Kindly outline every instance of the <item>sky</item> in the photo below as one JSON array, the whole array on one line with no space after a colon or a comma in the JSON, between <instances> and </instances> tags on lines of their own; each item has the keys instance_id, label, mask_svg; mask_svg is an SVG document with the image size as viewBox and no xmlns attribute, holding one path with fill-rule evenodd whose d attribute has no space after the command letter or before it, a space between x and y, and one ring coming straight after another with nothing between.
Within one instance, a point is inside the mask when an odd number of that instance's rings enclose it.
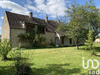
<instances>
[{"instance_id":1,"label":"sky","mask_svg":"<svg viewBox=\"0 0 100 75\"><path fill-rule=\"evenodd\" d=\"M89 0L0 0L0 35L2 30L2 25L4 16L4 12L7 11L8 11L20 14L27 15L30 13L28 12L33 12L33 17L42 18L40 19L45 19L46 14L48 15L48 19L53 20L57 20L57 18L59 19L63 17L65 14L65 10L67 10L67 7L71 7L69 6L74 3L74 1L76 1L76 3L78 3L82 5L86 3L84 2L88 2ZM94 0L95 5L98 7L100 7L100 0Z\"/></svg>"}]
</instances>

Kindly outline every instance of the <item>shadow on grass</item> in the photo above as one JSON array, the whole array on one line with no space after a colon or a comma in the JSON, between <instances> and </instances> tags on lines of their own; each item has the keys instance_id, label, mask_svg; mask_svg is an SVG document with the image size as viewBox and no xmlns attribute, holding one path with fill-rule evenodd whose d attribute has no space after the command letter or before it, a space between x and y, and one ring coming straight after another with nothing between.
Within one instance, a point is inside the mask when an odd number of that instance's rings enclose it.
<instances>
[{"instance_id":1,"label":"shadow on grass","mask_svg":"<svg viewBox=\"0 0 100 75\"><path fill-rule=\"evenodd\" d=\"M53 46L49 47L50 46L44 47L22 47L21 50L28 49L28 50L32 49L36 49L34 50L39 49L55 49L59 48L72 47L77 47L74 45L70 46L66 45L68 46L61 46L57 47ZM78 45L81 46L85 46L83 45Z\"/></svg>"},{"instance_id":2,"label":"shadow on grass","mask_svg":"<svg viewBox=\"0 0 100 75\"><path fill-rule=\"evenodd\" d=\"M8 58L7 62L8 61L14 61L18 59L16 58ZM21 58L18 60L28 60L30 58Z\"/></svg>"},{"instance_id":3,"label":"shadow on grass","mask_svg":"<svg viewBox=\"0 0 100 75\"><path fill-rule=\"evenodd\" d=\"M0 66L0 75L15 75L16 71L16 69L14 65L15 64L10 64L10 66ZM34 65L33 63L28 63L29 66ZM30 74L33 75L35 74Z\"/></svg>"},{"instance_id":4,"label":"shadow on grass","mask_svg":"<svg viewBox=\"0 0 100 75\"><path fill-rule=\"evenodd\" d=\"M100 52L100 47L95 47L95 50L98 52Z\"/></svg>"},{"instance_id":5,"label":"shadow on grass","mask_svg":"<svg viewBox=\"0 0 100 75\"><path fill-rule=\"evenodd\" d=\"M36 49L34 50L39 49L53 49L62 48L64 47L43 47L39 48L41 47L37 47L35 48L21 48L21 50L29 49L27 50L34 49L32 50Z\"/></svg>"},{"instance_id":6,"label":"shadow on grass","mask_svg":"<svg viewBox=\"0 0 100 75\"><path fill-rule=\"evenodd\" d=\"M0 66L0 75L14 75L15 73L15 67L13 66Z\"/></svg>"},{"instance_id":7,"label":"shadow on grass","mask_svg":"<svg viewBox=\"0 0 100 75\"><path fill-rule=\"evenodd\" d=\"M49 64L44 68L33 68L33 72L35 72L32 74L37 75L69 75L76 74L76 73L80 74L80 68L75 68L69 69L66 67L71 65L69 64ZM64 68L65 67L67 68Z\"/></svg>"}]
</instances>

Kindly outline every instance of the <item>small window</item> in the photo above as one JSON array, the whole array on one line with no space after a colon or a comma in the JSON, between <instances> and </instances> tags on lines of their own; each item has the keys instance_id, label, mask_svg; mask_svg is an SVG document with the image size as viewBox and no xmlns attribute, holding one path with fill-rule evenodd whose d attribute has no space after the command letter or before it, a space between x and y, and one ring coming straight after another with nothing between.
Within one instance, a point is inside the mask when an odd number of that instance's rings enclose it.
<instances>
[{"instance_id":1,"label":"small window","mask_svg":"<svg viewBox=\"0 0 100 75\"><path fill-rule=\"evenodd\" d=\"M35 32L35 27L32 25L26 25L26 33L30 33Z\"/></svg>"},{"instance_id":2,"label":"small window","mask_svg":"<svg viewBox=\"0 0 100 75\"><path fill-rule=\"evenodd\" d=\"M44 34L45 32L45 28L43 27L38 27L38 32Z\"/></svg>"}]
</instances>

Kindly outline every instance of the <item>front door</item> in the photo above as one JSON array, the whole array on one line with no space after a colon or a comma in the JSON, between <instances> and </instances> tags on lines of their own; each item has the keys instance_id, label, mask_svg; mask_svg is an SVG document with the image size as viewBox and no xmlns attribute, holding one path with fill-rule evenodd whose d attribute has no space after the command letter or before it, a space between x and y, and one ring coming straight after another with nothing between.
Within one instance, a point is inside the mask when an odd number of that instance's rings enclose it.
<instances>
[{"instance_id":1,"label":"front door","mask_svg":"<svg viewBox=\"0 0 100 75\"><path fill-rule=\"evenodd\" d=\"M59 45L59 39L60 38L56 37L56 45Z\"/></svg>"}]
</instances>

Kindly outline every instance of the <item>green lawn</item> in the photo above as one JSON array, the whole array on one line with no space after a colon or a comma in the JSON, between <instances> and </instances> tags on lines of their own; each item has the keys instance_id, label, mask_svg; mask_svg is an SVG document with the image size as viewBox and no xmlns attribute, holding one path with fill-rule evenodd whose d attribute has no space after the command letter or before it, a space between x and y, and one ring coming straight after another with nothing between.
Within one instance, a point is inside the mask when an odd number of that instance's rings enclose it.
<instances>
[{"instance_id":1,"label":"green lawn","mask_svg":"<svg viewBox=\"0 0 100 75\"><path fill-rule=\"evenodd\" d=\"M100 61L100 56L99 58L100 52L100 43L97 43L95 44L96 48L97 56L91 56L91 52L90 51L86 51L81 49L82 50L76 50L76 48L74 47L67 47L57 48L53 48L37 49L23 49L21 50L22 54L22 57L25 58L27 57L30 65L33 71L33 74L31 75L88 75L88 70L93 68L89 67L89 69L83 69L82 64L82 57L85 57L85 61L89 59L98 59L96 60ZM15 67L10 65L14 63L12 62L14 61L0 61L0 75L14 75L15 69ZM8 57L10 57L9 54ZM1 56L0 59L1 60ZM99 67L98 69L100 69ZM81 47L82 49L82 46ZM96 67L96 64L95 65Z\"/></svg>"}]
</instances>

